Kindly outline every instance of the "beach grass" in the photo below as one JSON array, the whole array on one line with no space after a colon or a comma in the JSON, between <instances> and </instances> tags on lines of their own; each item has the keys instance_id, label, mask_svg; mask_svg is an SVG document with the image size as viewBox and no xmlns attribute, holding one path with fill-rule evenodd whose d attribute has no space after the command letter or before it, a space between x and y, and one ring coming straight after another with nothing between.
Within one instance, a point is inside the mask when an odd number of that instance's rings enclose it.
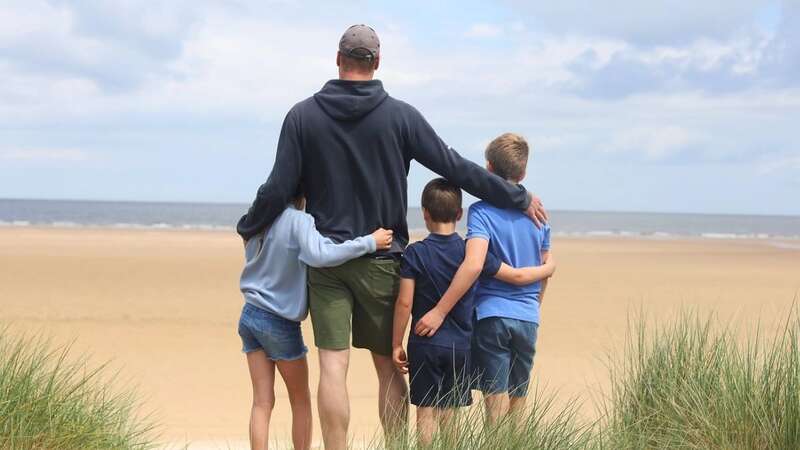
<instances>
[{"instance_id":1,"label":"beach grass","mask_svg":"<svg viewBox=\"0 0 800 450\"><path fill-rule=\"evenodd\" d=\"M622 357L611 365L612 386L603 421L603 440L606 448L713 449L747 450L800 449L800 321L795 313L790 314L778 333L773 338L766 339L758 328L748 333L714 319L685 312L676 320L649 331L643 319L631 325L632 333Z\"/></svg>"},{"instance_id":2,"label":"beach grass","mask_svg":"<svg viewBox=\"0 0 800 450\"><path fill-rule=\"evenodd\" d=\"M794 309L776 333L765 334L759 326L747 332L708 316L684 312L672 321L649 322L640 316L629 321L629 335L624 347L610 354L610 389L600 403L600 413L593 420L582 416L581 399L564 400L546 387L532 385L528 408L520 417L511 417L495 425L485 425L482 402L462 410L425 450L507 449L511 450L610 449L784 450L800 448L800 319ZM47 340L33 337L12 337L8 330L0 330L0 448L25 449L140 449L154 448L152 423L136 414L137 401L130 391L121 391L102 381L110 379L103 366L90 370L85 359L71 360L68 347L54 349ZM422 450L411 432L387 444L381 438L353 448Z\"/></svg>"},{"instance_id":3,"label":"beach grass","mask_svg":"<svg viewBox=\"0 0 800 450\"><path fill-rule=\"evenodd\" d=\"M102 380L114 379L104 366L90 369L85 358L70 359L69 347L55 348L47 339L27 336L15 336L7 329L0 329L0 448L17 449L142 449L153 448L153 426L147 418L137 416L135 396L129 391L120 391Z\"/></svg>"},{"instance_id":4,"label":"beach grass","mask_svg":"<svg viewBox=\"0 0 800 450\"><path fill-rule=\"evenodd\" d=\"M480 402L459 415L450 428L441 432L430 446L421 447L412 434L392 443L388 448L401 449L465 450L470 449L594 449L779 450L800 449L800 321L796 313L792 313L775 336L767 340L757 328L743 335L737 327L722 324L712 316L703 317L694 313L682 313L673 321L650 325L641 317L630 321L629 337L622 352L613 353L609 361L611 389L600 403L600 413L596 419L589 420L579 415L578 400L558 402L555 394L543 394L541 389L533 389L528 410L522 417L509 419L495 426L485 426ZM384 443L376 441L368 448L381 449Z\"/></svg>"},{"instance_id":5,"label":"beach grass","mask_svg":"<svg viewBox=\"0 0 800 450\"><path fill-rule=\"evenodd\" d=\"M414 432L398 437L387 443L375 437L365 448L373 450L385 449L400 450L458 450L493 449L526 450L531 449L550 450L591 448L593 436L591 426L580 423L578 419L578 402L572 401L562 404L557 404L557 395L542 389L532 389L530 404L526 412L515 417L509 416L498 423L490 425L484 423L483 403L479 402L468 408L462 408L445 428L435 435L433 442L426 446L420 445Z\"/></svg>"}]
</instances>

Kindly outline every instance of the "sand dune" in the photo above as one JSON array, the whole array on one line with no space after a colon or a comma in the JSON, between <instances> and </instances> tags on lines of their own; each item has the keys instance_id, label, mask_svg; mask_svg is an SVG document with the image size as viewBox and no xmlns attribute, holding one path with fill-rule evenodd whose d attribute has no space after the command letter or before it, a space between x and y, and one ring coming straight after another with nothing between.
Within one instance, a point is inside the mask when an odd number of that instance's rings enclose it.
<instances>
[{"instance_id":1,"label":"sand dune","mask_svg":"<svg viewBox=\"0 0 800 450\"><path fill-rule=\"evenodd\" d=\"M236 235L221 232L0 228L0 323L10 323L14 330L43 330L60 343L74 342L75 351L89 351L95 363L111 359L113 367L122 368L121 378L138 386L144 397L146 409L154 411L163 424L164 441L196 443L191 448L238 448L246 438L250 386L235 326L242 303L237 287L243 248ZM770 328L789 310L800 289L800 250L792 243L728 240L657 240L555 238L553 247L559 266L545 302L534 376L549 389L556 389L563 395L597 395L606 385L604 362L605 354L623 341L629 311L641 308L662 320L684 306L718 312L722 317L753 325L759 318ZM353 434L358 439L368 438L378 430L376 387L367 352L353 351L350 377ZM279 399L272 427L278 439L288 439L289 423L288 404L282 386L277 386ZM317 378L316 352L310 354L312 380ZM313 348L309 322L303 324L308 346Z\"/></svg>"}]
</instances>

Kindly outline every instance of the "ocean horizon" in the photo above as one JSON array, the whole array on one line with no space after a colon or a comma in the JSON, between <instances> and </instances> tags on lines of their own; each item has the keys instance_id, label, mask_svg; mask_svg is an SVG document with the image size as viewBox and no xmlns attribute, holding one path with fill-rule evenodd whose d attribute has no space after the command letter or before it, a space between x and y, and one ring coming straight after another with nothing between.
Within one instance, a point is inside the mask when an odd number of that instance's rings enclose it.
<instances>
[{"instance_id":1,"label":"ocean horizon","mask_svg":"<svg viewBox=\"0 0 800 450\"><path fill-rule=\"evenodd\" d=\"M172 229L233 231L237 220L249 208L248 204L238 203L164 202L18 199L0 199L0 227L118 228L123 229ZM629 212L552 210L550 223L555 236L671 238L669 237L690 237L724 239L800 239L800 216L772 215L675 213L663 212ZM417 207L409 207L407 218L410 232L425 231L421 209ZM462 232L467 225L463 219L458 225Z\"/></svg>"}]
</instances>

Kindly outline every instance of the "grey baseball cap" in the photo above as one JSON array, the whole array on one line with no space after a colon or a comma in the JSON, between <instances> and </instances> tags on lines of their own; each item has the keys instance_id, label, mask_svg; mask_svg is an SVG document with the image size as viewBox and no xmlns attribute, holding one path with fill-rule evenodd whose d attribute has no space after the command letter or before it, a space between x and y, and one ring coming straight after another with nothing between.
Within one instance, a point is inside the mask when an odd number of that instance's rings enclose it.
<instances>
[{"instance_id":1,"label":"grey baseball cap","mask_svg":"<svg viewBox=\"0 0 800 450\"><path fill-rule=\"evenodd\" d=\"M380 50L380 41L375 31L369 26L362 24L358 24L350 27L345 31L340 40L339 45L339 52L347 56L358 59L366 59L373 60L379 56Z\"/></svg>"}]
</instances>

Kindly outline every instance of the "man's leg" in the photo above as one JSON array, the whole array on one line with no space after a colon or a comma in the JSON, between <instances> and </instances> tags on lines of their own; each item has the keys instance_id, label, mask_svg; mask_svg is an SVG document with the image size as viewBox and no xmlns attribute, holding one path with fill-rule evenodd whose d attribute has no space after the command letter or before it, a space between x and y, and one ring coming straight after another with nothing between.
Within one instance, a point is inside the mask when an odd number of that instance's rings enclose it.
<instances>
[{"instance_id":1,"label":"man's leg","mask_svg":"<svg viewBox=\"0 0 800 450\"><path fill-rule=\"evenodd\" d=\"M318 390L318 407L325 450L345 450L347 446L347 437L350 415L349 399L346 380L349 363L349 350L331 350L319 349L320 371L320 378Z\"/></svg>"},{"instance_id":2,"label":"man's leg","mask_svg":"<svg viewBox=\"0 0 800 450\"><path fill-rule=\"evenodd\" d=\"M309 269L309 306L316 345L319 349L320 375L318 393L318 407L325 450L344 450L347 446L347 434L349 422L349 400L346 381L349 363L349 356L351 321L353 302L352 294L340 277L340 273L359 260L353 260L339 267L330 269Z\"/></svg>"},{"instance_id":3,"label":"man's leg","mask_svg":"<svg viewBox=\"0 0 800 450\"><path fill-rule=\"evenodd\" d=\"M372 356L374 365L378 376L379 386L379 415L384 431L385 438L390 441L401 436L406 432L408 420L408 393L405 378L393 364L391 357L377 354L373 352Z\"/></svg>"},{"instance_id":4,"label":"man's leg","mask_svg":"<svg viewBox=\"0 0 800 450\"><path fill-rule=\"evenodd\" d=\"M384 431L384 436L388 444L405 433L408 420L407 385L404 377L395 367L391 359L391 345L394 309L399 283L399 262L395 260L386 260L361 258L351 269L347 275L348 285L354 293L352 320L353 346L370 350L379 382L379 414Z\"/></svg>"}]
</instances>

